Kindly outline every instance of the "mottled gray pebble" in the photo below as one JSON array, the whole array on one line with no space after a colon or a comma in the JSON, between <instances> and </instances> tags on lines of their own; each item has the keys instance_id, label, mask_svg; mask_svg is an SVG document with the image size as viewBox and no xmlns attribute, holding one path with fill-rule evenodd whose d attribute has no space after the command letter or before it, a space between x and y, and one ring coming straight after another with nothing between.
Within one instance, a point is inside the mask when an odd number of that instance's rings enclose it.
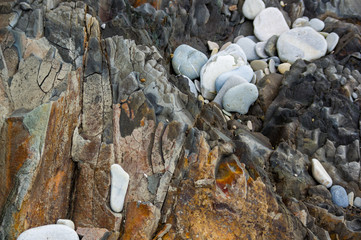
<instances>
[{"instance_id":1,"label":"mottled gray pebble","mask_svg":"<svg viewBox=\"0 0 361 240\"><path fill-rule=\"evenodd\" d=\"M267 41L264 49L266 54L271 57L276 56L277 46L276 46L277 44L278 36L275 35L273 36L272 37L267 40L269 41Z\"/></svg>"}]
</instances>

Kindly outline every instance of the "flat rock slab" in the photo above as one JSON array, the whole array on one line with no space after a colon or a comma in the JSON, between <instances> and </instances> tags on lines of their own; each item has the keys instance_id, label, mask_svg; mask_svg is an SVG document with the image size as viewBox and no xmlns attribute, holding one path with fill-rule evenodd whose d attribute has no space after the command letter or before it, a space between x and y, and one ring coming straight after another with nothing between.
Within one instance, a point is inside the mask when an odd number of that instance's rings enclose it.
<instances>
[{"instance_id":1,"label":"flat rock slab","mask_svg":"<svg viewBox=\"0 0 361 240\"><path fill-rule=\"evenodd\" d=\"M253 24L254 26L254 33L259 40L262 41L266 41L271 37L274 35L280 35L284 32L289 30L289 28L283 15L279 9L273 7L269 7L261 11L254 20Z\"/></svg>"},{"instance_id":2,"label":"flat rock slab","mask_svg":"<svg viewBox=\"0 0 361 240\"><path fill-rule=\"evenodd\" d=\"M317 59L325 55L327 50L327 43L324 37L320 34L310 27L298 27L300 28L295 28L280 35L280 36L277 42L277 48L280 59L284 62L294 63L298 59L303 59L309 61Z\"/></svg>"},{"instance_id":3,"label":"flat rock slab","mask_svg":"<svg viewBox=\"0 0 361 240\"><path fill-rule=\"evenodd\" d=\"M79 240L78 234L72 229L69 227L64 225L58 224L53 224L51 225L47 225L29 229L23 232L17 239L18 240L65 240L63 239L72 240Z\"/></svg>"}]
</instances>

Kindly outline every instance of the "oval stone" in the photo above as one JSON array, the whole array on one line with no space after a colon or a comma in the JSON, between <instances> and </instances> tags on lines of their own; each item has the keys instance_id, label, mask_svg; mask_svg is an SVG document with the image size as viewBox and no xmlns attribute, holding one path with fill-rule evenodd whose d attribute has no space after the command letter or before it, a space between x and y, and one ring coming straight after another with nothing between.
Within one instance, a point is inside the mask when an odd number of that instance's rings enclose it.
<instances>
[{"instance_id":1,"label":"oval stone","mask_svg":"<svg viewBox=\"0 0 361 240\"><path fill-rule=\"evenodd\" d=\"M313 158L312 161L312 172L313 176L317 181L318 182L328 188L332 186L332 180L331 178L320 162L317 159Z\"/></svg>"},{"instance_id":2,"label":"oval stone","mask_svg":"<svg viewBox=\"0 0 361 240\"><path fill-rule=\"evenodd\" d=\"M72 240L79 240L78 234L72 229L69 227L65 225L59 224L51 224L29 229L20 234L17 240L46 240L50 239L55 240L65 240L63 239Z\"/></svg>"},{"instance_id":3,"label":"oval stone","mask_svg":"<svg viewBox=\"0 0 361 240\"><path fill-rule=\"evenodd\" d=\"M200 75L200 71L202 67L207 61L208 60L207 56L203 53L185 44L181 44L183 45L178 46L175 51L172 60L172 64L174 71L178 74L184 75L191 79L194 79L199 77Z\"/></svg>"},{"instance_id":4,"label":"oval stone","mask_svg":"<svg viewBox=\"0 0 361 240\"><path fill-rule=\"evenodd\" d=\"M257 100L258 96L258 91L257 87L253 84L249 83L245 83L238 85L228 90L223 97L222 103L225 110L231 112L237 112L241 114L246 114L248 111L250 106Z\"/></svg>"},{"instance_id":5,"label":"oval stone","mask_svg":"<svg viewBox=\"0 0 361 240\"><path fill-rule=\"evenodd\" d=\"M223 106L222 100L224 95L230 88L234 87L243 83L248 83L248 81L241 77L236 75L233 75L229 77L220 90L213 101L214 102L218 103L222 108Z\"/></svg>"},{"instance_id":6,"label":"oval stone","mask_svg":"<svg viewBox=\"0 0 361 240\"><path fill-rule=\"evenodd\" d=\"M284 32L289 30L289 28L285 19L283 15L279 9L272 7L270 7L263 10L258 14L253 23L254 27L254 33L259 40L262 41L266 41L271 37L274 35L279 35L283 33Z\"/></svg>"},{"instance_id":7,"label":"oval stone","mask_svg":"<svg viewBox=\"0 0 361 240\"><path fill-rule=\"evenodd\" d=\"M323 36L310 27L302 27L298 28L295 28L280 35L280 36L277 42L277 49L280 59L284 62L294 63L298 59L303 59L309 61L317 59L325 55L327 50L327 43Z\"/></svg>"},{"instance_id":8,"label":"oval stone","mask_svg":"<svg viewBox=\"0 0 361 240\"><path fill-rule=\"evenodd\" d=\"M263 1L261 0L246 0L243 5L242 8L242 12L245 17L251 20L253 20L261 11L265 9L265 5Z\"/></svg>"},{"instance_id":9,"label":"oval stone","mask_svg":"<svg viewBox=\"0 0 361 240\"><path fill-rule=\"evenodd\" d=\"M244 37L242 38L241 38L235 43L240 46L246 55L247 56L247 60L250 61L254 60L259 59L258 55L257 55L255 47L256 47L256 43L252 40L250 38Z\"/></svg>"},{"instance_id":10,"label":"oval stone","mask_svg":"<svg viewBox=\"0 0 361 240\"><path fill-rule=\"evenodd\" d=\"M338 34L337 34L333 32L329 34L326 39L327 43L327 51L329 52L333 51L338 43L339 39L339 38Z\"/></svg>"},{"instance_id":11,"label":"oval stone","mask_svg":"<svg viewBox=\"0 0 361 240\"><path fill-rule=\"evenodd\" d=\"M330 192L331 190L332 199L333 203L337 205L338 206L346 208L347 207L349 203L348 201L348 197L346 191L343 187L338 185L335 185L331 187ZM354 203L355 205L355 202Z\"/></svg>"},{"instance_id":12,"label":"oval stone","mask_svg":"<svg viewBox=\"0 0 361 240\"><path fill-rule=\"evenodd\" d=\"M123 210L124 202L129 182L129 175L123 169L119 164L113 164L111 167L111 184L110 201L110 205L111 209L115 212L120 212Z\"/></svg>"},{"instance_id":13,"label":"oval stone","mask_svg":"<svg viewBox=\"0 0 361 240\"><path fill-rule=\"evenodd\" d=\"M323 30L325 26L325 23L321 20L317 18L314 18L309 21L309 25L314 29L319 32Z\"/></svg>"}]
</instances>

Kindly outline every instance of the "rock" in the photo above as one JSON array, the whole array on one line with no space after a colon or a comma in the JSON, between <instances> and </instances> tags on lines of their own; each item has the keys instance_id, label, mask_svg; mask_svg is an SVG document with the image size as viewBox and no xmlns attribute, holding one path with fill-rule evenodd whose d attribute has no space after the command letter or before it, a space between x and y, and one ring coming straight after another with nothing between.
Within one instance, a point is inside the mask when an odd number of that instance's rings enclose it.
<instances>
[{"instance_id":1,"label":"rock","mask_svg":"<svg viewBox=\"0 0 361 240\"><path fill-rule=\"evenodd\" d=\"M22 233L17 239L18 240L31 240L35 239L42 240L46 240L50 239L57 240L61 240L65 239L72 240L79 240L79 238L76 232L72 229L67 226L59 224L53 224L51 225L47 225L29 229Z\"/></svg>"},{"instance_id":2,"label":"rock","mask_svg":"<svg viewBox=\"0 0 361 240\"><path fill-rule=\"evenodd\" d=\"M26 2L20 2L19 4L21 9L25 11L32 10L32 7Z\"/></svg>"},{"instance_id":3,"label":"rock","mask_svg":"<svg viewBox=\"0 0 361 240\"><path fill-rule=\"evenodd\" d=\"M208 59L206 55L199 51L187 45L183 44L179 46L178 46L174 53L174 55L172 59L172 65L174 70L177 74L181 74L186 76L191 79L199 78L201 69Z\"/></svg>"},{"instance_id":4,"label":"rock","mask_svg":"<svg viewBox=\"0 0 361 240\"><path fill-rule=\"evenodd\" d=\"M102 239L107 236L108 230L104 228L94 228L82 227L78 227L76 231L79 236L80 236L82 240L97 240Z\"/></svg>"},{"instance_id":5,"label":"rock","mask_svg":"<svg viewBox=\"0 0 361 240\"><path fill-rule=\"evenodd\" d=\"M313 158L312 161L312 173L314 178L321 184L329 188L332 186L332 180L322 165L317 159Z\"/></svg>"},{"instance_id":6,"label":"rock","mask_svg":"<svg viewBox=\"0 0 361 240\"><path fill-rule=\"evenodd\" d=\"M262 70L259 70L255 71L255 81L254 83L258 83L258 81L260 81L265 75L264 71ZM253 81L251 82L253 83Z\"/></svg>"},{"instance_id":7,"label":"rock","mask_svg":"<svg viewBox=\"0 0 361 240\"><path fill-rule=\"evenodd\" d=\"M58 219L57 222L57 224L61 224L69 227L74 230L75 230L75 226L73 221L68 219Z\"/></svg>"},{"instance_id":8,"label":"rock","mask_svg":"<svg viewBox=\"0 0 361 240\"><path fill-rule=\"evenodd\" d=\"M283 63L278 66L278 71L282 74L283 74L287 71L290 71L291 65L290 63Z\"/></svg>"},{"instance_id":9,"label":"rock","mask_svg":"<svg viewBox=\"0 0 361 240\"><path fill-rule=\"evenodd\" d=\"M279 38L277 42L277 49L280 59L284 62L294 63L298 59L303 59L309 61L317 59L325 55L327 50L327 43L325 39L311 27L302 27L298 28L295 28L282 34Z\"/></svg>"},{"instance_id":10,"label":"rock","mask_svg":"<svg viewBox=\"0 0 361 240\"><path fill-rule=\"evenodd\" d=\"M310 20L309 23L310 27L311 27L318 32L320 32L324 29L325 25L325 23L321 20L317 18L314 18Z\"/></svg>"},{"instance_id":11,"label":"rock","mask_svg":"<svg viewBox=\"0 0 361 240\"><path fill-rule=\"evenodd\" d=\"M274 73L272 73L262 78L257 81L257 85L259 92L259 102L261 107L264 112L266 112L269 106L276 97L278 95L280 84L281 86L282 79L282 75Z\"/></svg>"},{"instance_id":12,"label":"rock","mask_svg":"<svg viewBox=\"0 0 361 240\"><path fill-rule=\"evenodd\" d=\"M194 95L196 98L198 95L198 93L195 83L193 83L193 81L188 78L187 77L188 83L188 85L190 90Z\"/></svg>"},{"instance_id":13,"label":"rock","mask_svg":"<svg viewBox=\"0 0 361 240\"><path fill-rule=\"evenodd\" d=\"M250 64L253 70L256 71L261 70L265 70L268 66L266 62L262 60L253 60Z\"/></svg>"},{"instance_id":14,"label":"rock","mask_svg":"<svg viewBox=\"0 0 361 240\"><path fill-rule=\"evenodd\" d=\"M258 42L257 44L256 42L255 50L257 54L260 58L264 58L262 59L268 58L268 56L265 51L266 42Z\"/></svg>"},{"instance_id":15,"label":"rock","mask_svg":"<svg viewBox=\"0 0 361 240\"><path fill-rule=\"evenodd\" d=\"M216 43L211 41L207 41L208 47L210 51L214 50L215 49L219 49L219 45Z\"/></svg>"},{"instance_id":16,"label":"rock","mask_svg":"<svg viewBox=\"0 0 361 240\"><path fill-rule=\"evenodd\" d=\"M313 197L318 196L322 198L324 200L331 200L332 198L330 191L323 185L317 185L315 186L311 186L308 190L308 194Z\"/></svg>"},{"instance_id":17,"label":"rock","mask_svg":"<svg viewBox=\"0 0 361 240\"><path fill-rule=\"evenodd\" d=\"M215 82L216 91L219 92L220 90L227 80L229 78L232 76L239 76L246 80L246 81L251 82L254 73L253 72L252 68L248 65L244 65L237 68L235 69L221 74L221 75L218 76Z\"/></svg>"},{"instance_id":18,"label":"rock","mask_svg":"<svg viewBox=\"0 0 361 240\"><path fill-rule=\"evenodd\" d=\"M270 59L268 65L270 72L271 73L276 73L276 66L274 65L276 65L274 60L272 59Z\"/></svg>"},{"instance_id":19,"label":"rock","mask_svg":"<svg viewBox=\"0 0 361 240\"><path fill-rule=\"evenodd\" d=\"M285 32L289 30L289 28L283 15L279 9L272 7L270 7L263 10L258 14L253 23L254 27L254 33L259 40L262 41L266 41L271 37L274 35L278 36Z\"/></svg>"},{"instance_id":20,"label":"rock","mask_svg":"<svg viewBox=\"0 0 361 240\"><path fill-rule=\"evenodd\" d=\"M276 56L277 52L277 44L278 36L276 35L274 35L268 39L265 46L264 50L267 55L271 57Z\"/></svg>"},{"instance_id":21,"label":"rock","mask_svg":"<svg viewBox=\"0 0 361 240\"><path fill-rule=\"evenodd\" d=\"M350 206L353 207L354 205L354 192L350 192L348 195L348 201Z\"/></svg>"},{"instance_id":22,"label":"rock","mask_svg":"<svg viewBox=\"0 0 361 240\"><path fill-rule=\"evenodd\" d=\"M331 190L332 199L333 203L337 205L338 206L346 208L348 205L348 197L346 191L342 186L338 185L335 185L331 187L330 192ZM354 205L356 205L356 201L354 201Z\"/></svg>"},{"instance_id":23,"label":"rock","mask_svg":"<svg viewBox=\"0 0 361 240\"><path fill-rule=\"evenodd\" d=\"M236 44L232 44L224 50L211 57L206 64L202 67L200 76L201 86L201 90L203 97L210 100L214 98L216 93L215 88L215 82L218 76L223 73L237 68L243 65L247 65L247 58L244 52L240 46Z\"/></svg>"},{"instance_id":24,"label":"rock","mask_svg":"<svg viewBox=\"0 0 361 240\"><path fill-rule=\"evenodd\" d=\"M305 27L310 25L309 22L309 20L305 18L301 17L303 18L298 18L293 22L292 27L292 28Z\"/></svg>"},{"instance_id":25,"label":"rock","mask_svg":"<svg viewBox=\"0 0 361 240\"><path fill-rule=\"evenodd\" d=\"M225 94L222 101L224 109L227 111L232 112L237 112L241 114L246 114L248 111L250 106L257 100L258 96L258 92L257 88L254 84L248 83L243 83L228 90Z\"/></svg>"},{"instance_id":26,"label":"rock","mask_svg":"<svg viewBox=\"0 0 361 240\"><path fill-rule=\"evenodd\" d=\"M265 5L263 1L261 0L246 0L243 5L242 8L242 12L245 17L251 20L255 19L255 18L261 11L265 9Z\"/></svg>"},{"instance_id":27,"label":"rock","mask_svg":"<svg viewBox=\"0 0 361 240\"><path fill-rule=\"evenodd\" d=\"M339 38L338 34L337 34L333 32L331 33L326 37L327 45L327 50L328 52L332 52L334 50L338 43L339 39Z\"/></svg>"},{"instance_id":28,"label":"rock","mask_svg":"<svg viewBox=\"0 0 361 240\"><path fill-rule=\"evenodd\" d=\"M257 54L255 49L256 45L256 43L249 38L245 37L241 38L235 43L240 46L246 55L248 61L253 61L251 60L259 59L258 55Z\"/></svg>"},{"instance_id":29,"label":"rock","mask_svg":"<svg viewBox=\"0 0 361 240\"><path fill-rule=\"evenodd\" d=\"M119 164L113 164L111 167L111 184L110 205L113 211L116 212L120 212L123 210L124 200L126 195L129 182L129 175L123 169Z\"/></svg>"},{"instance_id":30,"label":"rock","mask_svg":"<svg viewBox=\"0 0 361 240\"><path fill-rule=\"evenodd\" d=\"M357 206L355 207L361 208L361 198L360 197L356 197L354 200L354 206Z\"/></svg>"},{"instance_id":31,"label":"rock","mask_svg":"<svg viewBox=\"0 0 361 240\"><path fill-rule=\"evenodd\" d=\"M230 88L234 87L243 83L248 83L248 81L241 77L237 75L234 75L229 77L220 90L213 101L214 102L218 103L221 107L223 106L222 103L222 98L223 100L224 95Z\"/></svg>"}]
</instances>

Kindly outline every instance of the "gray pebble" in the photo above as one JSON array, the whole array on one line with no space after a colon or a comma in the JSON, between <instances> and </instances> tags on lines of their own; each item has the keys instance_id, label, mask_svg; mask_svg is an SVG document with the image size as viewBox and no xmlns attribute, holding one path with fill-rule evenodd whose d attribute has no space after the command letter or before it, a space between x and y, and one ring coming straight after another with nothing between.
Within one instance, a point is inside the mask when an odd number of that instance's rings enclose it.
<instances>
[{"instance_id":1,"label":"gray pebble","mask_svg":"<svg viewBox=\"0 0 361 240\"><path fill-rule=\"evenodd\" d=\"M269 56L271 57L276 56L276 52L277 50L276 46L277 44L278 36L275 35L268 39L267 43L266 41L265 49L265 53Z\"/></svg>"},{"instance_id":2,"label":"gray pebble","mask_svg":"<svg viewBox=\"0 0 361 240\"><path fill-rule=\"evenodd\" d=\"M265 50L266 42L260 42L256 43L255 49L257 54L260 58L264 58L262 59L268 58L268 56L265 52Z\"/></svg>"},{"instance_id":3,"label":"gray pebble","mask_svg":"<svg viewBox=\"0 0 361 240\"><path fill-rule=\"evenodd\" d=\"M259 71L255 71L256 81L257 82L261 80L265 75L265 73L261 70L257 70Z\"/></svg>"},{"instance_id":4,"label":"gray pebble","mask_svg":"<svg viewBox=\"0 0 361 240\"><path fill-rule=\"evenodd\" d=\"M263 70L266 68L267 68L267 63L265 61L259 60L255 60L250 63L251 66L254 71Z\"/></svg>"},{"instance_id":5,"label":"gray pebble","mask_svg":"<svg viewBox=\"0 0 361 240\"><path fill-rule=\"evenodd\" d=\"M317 18L314 18L310 20L309 23L312 28L319 32L323 30L325 26L324 22L321 20Z\"/></svg>"},{"instance_id":6,"label":"gray pebble","mask_svg":"<svg viewBox=\"0 0 361 240\"><path fill-rule=\"evenodd\" d=\"M357 206L355 207L361 208L361 198L360 197L356 197L354 200L354 206Z\"/></svg>"},{"instance_id":7,"label":"gray pebble","mask_svg":"<svg viewBox=\"0 0 361 240\"><path fill-rule=\"evenodd\" d=\"M268 65L269 65L269 69L271 73L276 73L276 69L275 62L273 59L270 59Z\"/></svg>"}]
</instances>

